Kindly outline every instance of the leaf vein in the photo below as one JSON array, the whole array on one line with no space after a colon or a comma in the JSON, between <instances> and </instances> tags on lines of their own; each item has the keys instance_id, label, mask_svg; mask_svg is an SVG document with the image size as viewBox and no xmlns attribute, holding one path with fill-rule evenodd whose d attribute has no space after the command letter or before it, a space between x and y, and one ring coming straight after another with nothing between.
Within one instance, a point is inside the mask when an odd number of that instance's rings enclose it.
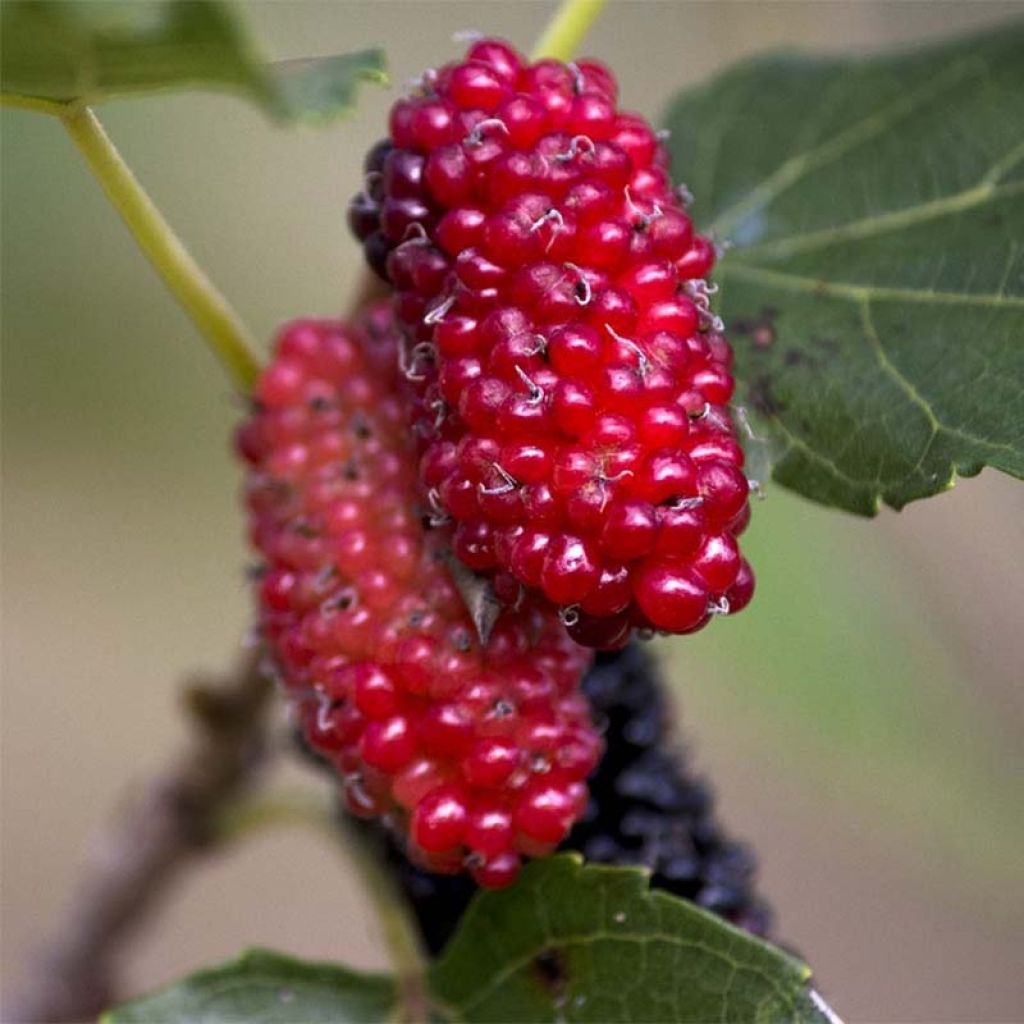
<instances>
[{"instance_id":1,"label":"leaf vein","mask_svg":"<svg viewBox=\"0 0 1024 1024\"><path fill-rule=\"evenodd\" d=\"M728 233L751 211L767 206L808 173L830 163L890 128L948 89L961 85L964 80L985 71L987 67L985 62L970 56L950 65L916 90L909 92L882 109L873 111L858 122L821 143L814 149L793 155L739 200L716 217L710 229L720 234Z\"/></svg>"},{"instance_id":2,"label":"leaf vein","mask_svg":"<svg viewBox=\"0 0 1024 1024\"><path fill-rule=\"evenodd\" d=\"M911 382L890 360L885 350L871 315L870 300L865 297L860 304L862 322L864 333L876 355L879 365L916 406L924 413L933 435L941 429L941 425L930 405Z\"/></svg>"},{"instance_id":3,"label":"leaf vein","mask_svg":"<svg viewBox=\"0 0 1024 1024\"><path fill-rule=\"evenodd\" d=\"M983 183L996 184L1009 171L1024 160L1024 141L1012 148L998 160L994 164L982 180Z\"/></svg>"},{"instance_id":4,"label":"leaf vein","mask_svg":"<svg viewBox=\"0 0 1024 1024\"><path fill-rule=\"evenodd\" d=\"M743 248L744 255L778 257L827 247L836 243L861 239L913 226L940 217L968 211L988 202L1024 193L1024 181L1000 185L983 179L978 184L960 192L938 199L893 211L869 216L818 231L794 235Z\"/></svg>"},{"instance_id":5,"label":"leaf vein","mask_svg":"<svg viewBox=\"0 0 1024 1024\"><path fill-rule=\"evenodd\" d=\"M1024 309L1024 297L985 293L970 293L856 284L849 282L830 281L762 267L735 258L723 262L720 272L724 275L732 275L790 291L815 293L824 298L842 298L857 302L867 299L895 299L913 302L944 304L958 304L988 307Z\"/></svg>"}]
</instances>

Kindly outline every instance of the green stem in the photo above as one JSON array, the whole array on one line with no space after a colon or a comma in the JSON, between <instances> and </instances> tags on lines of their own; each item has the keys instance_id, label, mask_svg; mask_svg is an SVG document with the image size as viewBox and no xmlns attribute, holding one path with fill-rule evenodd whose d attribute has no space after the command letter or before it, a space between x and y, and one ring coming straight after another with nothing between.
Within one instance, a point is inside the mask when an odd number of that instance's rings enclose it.
<instances>
[{"instance_id":1,"label":"green stem","mask_svg":"<svg viewBox=\"0 0 1024 1024\"><path fill-rule=\"evenodd\" d=\"M0 98L0 105L49 114L55 116L61 116L67 108L67 104L47 99L11 93L1 93Z\"/></svg>"},{"instance_id":2,"label":"green stem","mask_svg":"<svg viewBox=\"0 0 1024 1024\"><path fill-rule=\"evenodd\" d=\"M359 869L365 887L364 891L376 910L383 939L398 978L403 1024L427 1024L431 1017L429 996L426 987L426 958L418 931L405 907L404 898L382 862L380 850L369 846L365 839L352 827L341 826L341 830L350 837L347 847Z\"/></svg>"},{"instance_id":3,"label":"green stem","mask_svg":"<svg viewBox=\"0 0 1024 1024\"><path fill-rule=\"evenodd\" d=\"M584 36L605 5L606 0L562 0L554 15L536 44L531 56L534 61L545 57L565 61L572 58Z\"/></svg>"},{"instance_id":4,"label":"green stem","mask_svg":"<svg viewBox=\"0 0 1024 1024\"><path fill-rule=\"evenodd\" d=\"M225 844L246 839L258 834L285 826L305 826L333 836L334 826L332 808L327 800L305 792L270 794L255 797L226 809L217 824L217 839Z\"/></svg>"},{"instance_id":5,"label":"green stem","mask_svg":"<svg viewBox=\"0 0 1024 1024\"><path fill-rule=\"evenodd\" d=\"M425 986L426 961L419 935L390 876L380 862L379 850L370 848L365 838L354 829L340 823L330 802L319 796L305 793L267 794L232 808L221 819L217 837L223 842L235 842L280 826L301 826L312 828L336 845L340 833L346 838L345 849L358 869L363 891L376 912L383 940L399 984L403 1024L425 1024L429 1020L430 1001Z\"/></svg>"},{"instance_id":6,"label":"green stem","mask_svg":"<svg viewBox=\"0 0 1024 1024\"><path fill-rule=\"evenodd\" d=\"M124 161L90 107L71 104L60 108L59 116L72 139L141 248L174 296L192 318L209 346L220 359L237 387L245 394L250 391L259 372L257 349L244 324L185 248Z\"/></svg>"}]
</instances>

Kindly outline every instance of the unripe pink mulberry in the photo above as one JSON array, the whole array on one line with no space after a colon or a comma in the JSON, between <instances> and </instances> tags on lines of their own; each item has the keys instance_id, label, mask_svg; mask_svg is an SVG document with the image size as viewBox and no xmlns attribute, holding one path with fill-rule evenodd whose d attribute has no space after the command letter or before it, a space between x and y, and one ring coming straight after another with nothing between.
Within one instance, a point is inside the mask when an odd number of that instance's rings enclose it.
<instances>
[{"instance_id":1,"label":"unripe pink mulberry","mask_svg":"<svg viewBox=\"0 0 1024 1024\"><path fill-rule=\"evenodd\" d=\"M459 871L468 868L483 886L505 885L514 878L520 857L553 850L585 809L587 776L597 763L601 745L577 685L590 658L566 636L554 609L535 601L502 613L486 645L480 642L444 561L453 540L451 528L425 530L417 494L416 454L398 386L393 315L384 307L354 326L319 320L297 320L281 330L273 359L256 386L254 413L237 433L237 450L248 465L246 491L252 542L266 561L258 586L260 624L309 744L337 766L353 814L383 817L408 838L409 855L432 870Z\"/></svg>"}]
</instances>

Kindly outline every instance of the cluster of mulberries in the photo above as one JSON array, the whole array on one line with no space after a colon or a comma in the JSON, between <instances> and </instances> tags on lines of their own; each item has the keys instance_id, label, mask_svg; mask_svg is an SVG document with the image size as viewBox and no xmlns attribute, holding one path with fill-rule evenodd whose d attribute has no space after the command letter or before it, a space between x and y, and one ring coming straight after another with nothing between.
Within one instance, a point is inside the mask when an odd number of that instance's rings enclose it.
<instances>
[{"instance_id":1,"label":"cluster of mulberries","mask_svg":"<svg viewBox=\"0 0 1024 1024\"><path fill-rule=\"evenodd\" d=\"M632 651L600 665L579 688L593 649L623 649L636 629L689 633L748 604L755 580L736 543L749 518L749 487L728 406L733 390L730 348L708 303L715 248L695 231L670 181L666 149L644 118L618 109L615 77L597 61L528 63L503 41L474 42L465 59L430 74L390 112L390 136L366 157L367 187L351 204L349 218L371 265L392 285L391 303L367 311L353 324L304 319L285 326L255 391L253 416L238 432L237 449L246 462L251 541L266 562L258 586L261 629L295 710L306 743L337 770L349 812L384 822L426 879L466 871L479 886L511 883L523 857L545 855L567 839L593 860L645 864L658 884L757 930L745 853L719 837L700 787L686 778L662 744L661 700L646 661ZM492 629L470 618L455 577L479 584L484 577L500 608ZM603 717L611 752L595 776L603 745L593 715Z\"/></svg>"},{"instance_id":2,"label":"cluster of mulberries","mask_svg":"<svg viewBox=\"0 0 1024 1024\"><path fill-rule=\"evenodd\" d=\"M736 543L749 518L748 481L728 408L733 392L730 347L708 305L714 247L696 233L669 176L667 151L644 118L618 108L615 76L597 61L528 63L505 43L486 39L471 46L465 59L424 76L420 89L392 107L389 136L366 158L367 186L350 207L350 225L364 244L368 262L394 287L396 312L404 341L403 368L416 393L414 424L421 441L420 483L438 515L455 521L454 552L469 568L492 576L498 597L515 604L523 587L558 606L571 635L585 645L608 649L624 646L635 627L686 634L749 603L755 581Z\"/></svg>"},{"instance_id":3,"label":"cluster of mulberries","mask_svg":"<svg viewBox=\"0 0 1024 1024\"><path fill-rule=\"evenodd\" d=\"M598 655L597 662L584 679L583 689L604 726L605 756L590 783L591 796L587 812L563 844L562 849L579 851L591 862L640 865L651 872L651 885L693 902L758 936L766 936L771 926L771 913L754 891L754 858L747 847L728 838L714 816L713 796L706 782L692 774L671 734L666 696L651 656L634 644L619 652ZM417 918L426 945L433 954L439 952L454 931L476 888L468 877L442 877L416 868L386 836L382 841L393 872Z\"/></svg>"}]
</instances>

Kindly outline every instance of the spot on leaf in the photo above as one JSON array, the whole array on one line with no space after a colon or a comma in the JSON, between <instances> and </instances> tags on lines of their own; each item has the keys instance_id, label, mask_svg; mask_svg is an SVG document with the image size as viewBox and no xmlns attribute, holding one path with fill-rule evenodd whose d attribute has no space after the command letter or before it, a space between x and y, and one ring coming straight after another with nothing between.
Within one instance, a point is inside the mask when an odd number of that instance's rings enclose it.
<instances>
[{"instance_id":1,"label":"spot on leaf","mask_svg":"<svg viewBox=\"0 0 1024 1024\"><path fill-rule=\"evenodd\" d=\"M533 974L537 979L552 995L557 996L563 992L568 981L568 967L565 955L563 951L551 949L545 949L535 956L532 962Z\"/></svg>"},{"instance_id":2,"label":"spot on leaf","mask_svg":"<svg viewBox=\"0 0 1024 1024\"><path fill-rule=\"evenodd\" d=\"M786 405L776 394L774 390L774 380L770 374L762 374L753 380L749 389L749 397L751 405L764 416L769 418L777 416L785 411Z\"/></svg>"}]
</instances>

